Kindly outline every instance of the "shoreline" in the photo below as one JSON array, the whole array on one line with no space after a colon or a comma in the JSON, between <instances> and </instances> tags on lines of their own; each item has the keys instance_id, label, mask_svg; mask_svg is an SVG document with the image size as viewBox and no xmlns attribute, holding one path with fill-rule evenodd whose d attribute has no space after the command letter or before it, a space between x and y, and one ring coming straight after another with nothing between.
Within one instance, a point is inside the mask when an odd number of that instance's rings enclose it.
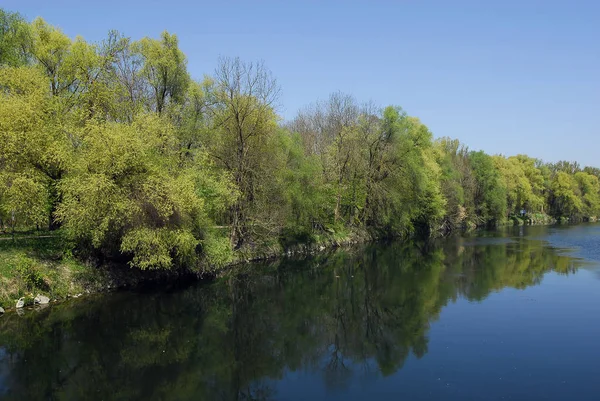
<instances>
[{"instance_id":1,"label":"shoreline","mask_svg":"<svg viewBox=\"0 0 600 401\"><path fill-rule=\"evenodd\" d=\"M97 294L103 294L139 288L146 286L166 286L182 280L186 282L204 282L209 283L244 265L289 257L297 257L308 256L326 252L334 252L338 249L372 242L383 241L387 238L375 236L366 230L361 229L352 231L342 238L335 238L331 236L316 242L295 244L283 249L282 245L268 247L251 252L247 250L241 252L231 261L221 266L199 270L186 269L166 270L143 270L132 268L124 264L110 263L94 267L86 263L79 262L79 266L84 268L90 276L80 279L78 290L61 296L52 297L48 304L40 305L33 302L33 298L38 294L29 293L25 300L26 304L21 308L17 308L13 305L0 304L4 311L0 316L9 313L31 312L82 297ZM429 238L439 238L448 237L456 234L488 230L493 230L521 226L541 226L562 225L566 224L552 219L541 222L534 222L528 221L523 224L515 224L510 220L503 224L492 228L480 227L465 229L453 230L445 234L438 233ZM407 241L414 240L414 236L393 238L394 240ZM567 224L581 224L579 221Z\"/></svg>"},{"instance_id":2,"label":"shoreline","mask_svg":"<svg viewBox=\"0 0 600 401\"><path fill-rule=\"evenodd\" d=\"M231 261L221 266L207 267L201 270L187 269L159 270L142 270L119 263L108 263L94 267L88 262L77 262L78 267L85 270L84 277L77 277L78 282L75 286L76 291L59 296L52 296L48 304L40 305L33 302L34 298L43 292L38 290L28 293L24 300L25 304L22 308L16 308L16 299L10 305L0 301L0 305L4 310L0 315L22 311L32 311L40 307L44 308L63 302L95 294L109 293L124 290L156 285L166 285L182 280L193 282L200 282L204 281L208 283L240 266L287 257L306 256L329 251L333 251L340 248L381 240L372 236L365 230L356 230L351 232L343 238L339 239L328 237L321 241L310 243L301 243L292 245L285 249L281 246L266 247L253 251L246 250L242 251ZM51 238L51 236L29 236L28 239Z\"/></svg>"}]
</instances>

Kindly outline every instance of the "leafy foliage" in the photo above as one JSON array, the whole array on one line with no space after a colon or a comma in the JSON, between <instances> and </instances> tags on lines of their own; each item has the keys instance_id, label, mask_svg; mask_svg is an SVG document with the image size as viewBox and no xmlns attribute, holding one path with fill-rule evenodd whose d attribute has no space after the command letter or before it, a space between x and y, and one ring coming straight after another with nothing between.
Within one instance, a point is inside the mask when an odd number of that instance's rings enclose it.
<instances>
[{"instance_id":1,"label":"leafy foliage","mask_svg":"<svg viewBox=\"0 0 600 401\"><path fill-rule=\"evenodd\" d=\"M351 96L339 92L302 110L294 120L282 125L278 114L280 87L266 65L234 58L222 58L213 74L198 82L191 78L176 35L164 31L157 40L147 37L135 42L112 30L101 43L90 43L79 37L72 39L39 17L29 24L18 15L0 9L0 227L5 231L45 227L63 230L74 253L103 260L126 261L132 266L144 269L192 268L226 264L240 255L250 255L329 237L338 239L354 231L380 236L428 235L468 227L501 224L512 219L534 219L549 213L555 218L575 220L593 219L600 214L599 170L569 162L549 164L521 155L508 158L470 151L458 141L445 138L435 141L426 125L397 106L380 108L371 103L361 104Z\"/></svg>"}]
</instances>

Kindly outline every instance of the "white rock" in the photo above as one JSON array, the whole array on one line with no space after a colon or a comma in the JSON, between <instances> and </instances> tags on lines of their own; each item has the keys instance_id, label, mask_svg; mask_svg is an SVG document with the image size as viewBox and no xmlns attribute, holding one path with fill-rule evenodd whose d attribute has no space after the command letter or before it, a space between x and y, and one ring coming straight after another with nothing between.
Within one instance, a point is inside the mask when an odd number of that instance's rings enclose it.
<instances>
[{"instance_id":1,"label":"white rock","mask_svg":"<svg viewBox=\"0 0 600 401\"><path fill-rule=\"evenodd\" d=\"M35 297L34 302L35 303L42 305L48 304L50 300L49 297L42 295L39 294Z\"/></svg>"},{"instance_id":2,"label":"white rock","mask_svg":"<svg viewBox=\"0 0 600 401\"><path fill-rule=\"evenodd\" d=\"M1 306L0 308L0 314L4 314L5 312L5 311Z\"/></svg>"},{"instance_id":3,"label":"white rock","mask_svg":"<svg viewBox=\"0 0 600 401\"><path fill-rule=\"evenodd\" d=\"M16 306L16 308L19 309L19 308L23 308L25 304L24 299L25 298L21 298L17 301Z\"/></svg>"}]
</instances>

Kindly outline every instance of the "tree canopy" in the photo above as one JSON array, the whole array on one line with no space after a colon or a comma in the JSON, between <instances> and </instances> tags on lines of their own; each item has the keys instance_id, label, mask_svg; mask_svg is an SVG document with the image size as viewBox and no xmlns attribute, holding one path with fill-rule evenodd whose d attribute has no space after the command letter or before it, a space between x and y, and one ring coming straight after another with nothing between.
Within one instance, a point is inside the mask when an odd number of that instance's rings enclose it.
<instances>
[{"instance_id":1,"label":"tree canopy","mask_svg":"<svg viewBox=\"0 0 600 401\"><path fill-rule=\"evenodd\" d=\"M524 155L507 157L472 151L455 139L435 138L425 124L396 105L381 107L338 92L301 110L293 120L284 122L278 114L281 88L265 63L222 57L215 71L196 81L190 74L176 35L165 31L156 39L148 37L135 41L113 30L100 43L89 43L82 37L71 38L41 18L28 22L17 13L0 10L0 229L35 228L62 229L69 238L73 253L104 259L124 260L141 269L194 268L226 263L237 255L255 254L300 243L314 242L326 237L340 238L356 230L379 238L431 234L457 229L550 217L572 221L594 219L600 214L600 170L573 162L546 163Z\"/></svg>"}]
</instances>

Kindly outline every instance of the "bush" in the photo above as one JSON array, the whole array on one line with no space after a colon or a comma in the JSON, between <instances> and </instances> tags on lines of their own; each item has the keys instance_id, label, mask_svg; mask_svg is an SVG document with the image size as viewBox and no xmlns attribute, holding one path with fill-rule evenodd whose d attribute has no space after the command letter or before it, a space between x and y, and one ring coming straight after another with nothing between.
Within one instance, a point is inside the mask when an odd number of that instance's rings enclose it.
<instances>
[{"instance_id":1,"label":"bush","mask_svg":"<svg viewBox=\"0 0 600 401\"><path fill-rule=\"evenodd\" d=\"M212 266L221 267L230 262L233 258L233 253L229 238L226 237L210 236L202 241L202 247L207 263Z\"/></svg>"},{"instance_id":2,"label":"bush","mask_svg":"<svg viewBox=\"0 0 600 401\"><path fill-rule=\"evenodd\" d=\"M48 286L44 279L42 274L37 267L34 260L26 256L19 256L16 262L15 268L17 273L19 277L24 283L25 287L28 291L34 291L35 289L48 290Z\"/></svg>"}]
</instances>

